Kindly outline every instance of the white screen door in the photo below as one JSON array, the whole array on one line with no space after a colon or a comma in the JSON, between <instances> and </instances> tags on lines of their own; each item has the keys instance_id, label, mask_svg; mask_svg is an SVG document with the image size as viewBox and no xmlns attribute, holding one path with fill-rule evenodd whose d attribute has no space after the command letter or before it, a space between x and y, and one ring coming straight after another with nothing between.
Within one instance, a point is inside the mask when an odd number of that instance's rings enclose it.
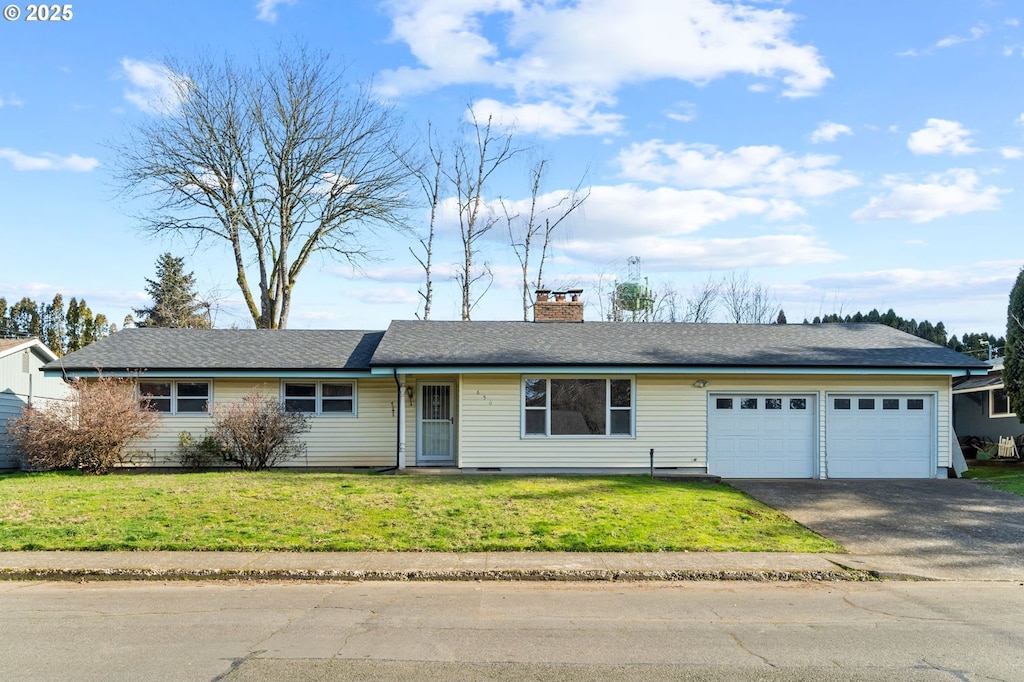
<instances>
[{"instance_id":1,"label":"white screen door","mask_svg":"<svg viewBox=\"0 0 1024 682\"><path fill-rule=\"evenodd\" d=\"M439 466L454 465L454 418L452 408L453 384L432 383L420 385L418 411L419 431L417 465Z\"/></svg>"}]
</instances>

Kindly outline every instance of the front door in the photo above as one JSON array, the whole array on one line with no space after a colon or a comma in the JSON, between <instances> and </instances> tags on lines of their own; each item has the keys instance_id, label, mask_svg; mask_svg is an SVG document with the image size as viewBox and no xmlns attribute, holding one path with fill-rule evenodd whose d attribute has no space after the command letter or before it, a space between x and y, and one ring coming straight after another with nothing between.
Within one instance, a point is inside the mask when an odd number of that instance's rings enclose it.
<instances>
[{"instance_id":1,"label":"front door","mask_svg":"<svg viewBox=\"0 0 1024 682\"><path fill-rule=\"evenodd\" d=\"M451 466L455 464L454 449L454 417L452 407L453 384L449 383L420 384L419 389L417 466Z\"/></svg>"}]
</instances>

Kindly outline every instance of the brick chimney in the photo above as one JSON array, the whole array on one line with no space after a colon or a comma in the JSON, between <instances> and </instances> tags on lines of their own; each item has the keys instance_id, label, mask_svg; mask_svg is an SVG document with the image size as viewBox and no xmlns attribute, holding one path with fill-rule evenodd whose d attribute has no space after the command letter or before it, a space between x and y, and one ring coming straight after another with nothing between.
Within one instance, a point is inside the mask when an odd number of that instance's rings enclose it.
<instances>
[{"instance_id":1,"label":"brick chimney","mask_svg":"<svg viewBox=\"0 0 1024 682\"><path fill-rule=\"evenodd\" d=\"M534 322L583 322L583 303L580 299L583 289L570 289L566 291L552 291L544 289L537 289L534 308ZM565 300L568 294L570 300ZM555 300L550 300L552 295Z\"/></svg>"}]
</instances>

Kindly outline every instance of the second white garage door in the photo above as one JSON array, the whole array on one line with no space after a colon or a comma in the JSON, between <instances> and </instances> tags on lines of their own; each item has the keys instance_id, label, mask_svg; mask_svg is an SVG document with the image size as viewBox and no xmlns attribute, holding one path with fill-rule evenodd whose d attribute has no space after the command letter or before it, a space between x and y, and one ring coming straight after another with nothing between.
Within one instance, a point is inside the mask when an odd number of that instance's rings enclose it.
<instances>
[{"instance_id":1,"label":"second white garage door","mask_svg":"<svg viewBox=\"0 0 1024 682\"><path fill-rule=\"evenodd\" d=\"M709 396L708 415L708 472L727 478L810 478L814 476L815 452L815 395L765 394L713 394Z\"/></svg>"},{"instance_id":2,"label":"second white garage door","mask_svg":"<svg viewBox=\"0 0 1024 682\"><path fill-rule=\"evenodd\" d=\"M825 464L828 478L930 478L935 476L936 466L934 453L936 436L934 395L829 394L826 399L826 447Z\"/></svg>"}]
</instances>

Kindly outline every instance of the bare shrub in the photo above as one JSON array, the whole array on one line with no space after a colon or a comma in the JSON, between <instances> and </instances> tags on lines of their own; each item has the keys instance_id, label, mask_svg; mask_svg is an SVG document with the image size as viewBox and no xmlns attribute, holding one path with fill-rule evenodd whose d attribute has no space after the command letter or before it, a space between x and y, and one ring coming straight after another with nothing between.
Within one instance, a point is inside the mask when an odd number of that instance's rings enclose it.
<instances>
[{"instance_id":1,"label":"bare shrub","mask_svg":"<svg viewBox=\"0 0 1024 682\"><path fill-rule=\"evenodd\" d=\"M310 421L305 415L293 412L284 412L278 400L264 395L257 389L253 389L241 402L216 406L214 417L214 436L221 446L223 459L247 470L260 470L269 468L300 455L304 452L304 443L299 440L299 434L310 430Z\"/></svg>"},{"instance_id":2,"label":"bare shrub","mask_svg":"<svg viewBox=\"0 0 1024 682\"><path fill-rule=\"evenodd\" d=\"M129 444L148 435L159 421L157 413L139 408L135 395L134 383L128 379L101 377L94 380L77 380L71 386L73 392L70 399L40 407L29 406L19 415L8 420L8 435L15 445L17 455L25 467L38 470L77 469L90 474L105 474L113 467L127 461Z\"/></svg>"}]
</instances>

